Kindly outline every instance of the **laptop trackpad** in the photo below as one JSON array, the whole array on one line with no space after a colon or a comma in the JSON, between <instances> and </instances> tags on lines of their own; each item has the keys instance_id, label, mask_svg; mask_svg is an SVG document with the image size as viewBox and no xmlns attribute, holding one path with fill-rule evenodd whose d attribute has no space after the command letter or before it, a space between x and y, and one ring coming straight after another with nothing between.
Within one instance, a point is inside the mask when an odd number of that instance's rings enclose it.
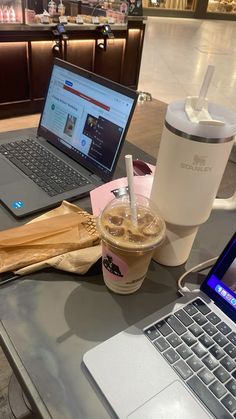
<instances>
[{"instance_id":1,"label":"laptop trackpad","mask_svg":"<svg viewBox=\"0 0 236 419\"><path fill-rule=\"evenodd\" d=\"M129 415L128 416L129 419L157 419L165 419L169 418L174 419L189 419L191 416L191 419L202 419L211 418L201 406L197 402L191 395L183 384L178 381L175 381L162 391L149 400L144 404Z\"/></svg>"},{"instance_id":2,"label":"laptop trackpad","mask_svg":"<svg viewBox=\"0 0 236 419\"><path fill-rule=\"evenodd\" d=\"M24 179L23 175L22 175L9 164L8 163L8 162L3 159L0 159L0 185L4 185L12 183L18 182L23 179Z\"/></svg>"}]
</instances>

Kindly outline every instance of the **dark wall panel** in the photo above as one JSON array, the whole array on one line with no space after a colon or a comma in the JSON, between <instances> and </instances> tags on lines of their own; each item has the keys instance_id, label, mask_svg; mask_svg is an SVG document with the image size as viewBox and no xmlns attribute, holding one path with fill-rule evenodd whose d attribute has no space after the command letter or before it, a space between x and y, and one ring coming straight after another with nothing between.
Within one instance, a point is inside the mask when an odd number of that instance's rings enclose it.
<instances>
[{"instance_id":1,"label":"dark wall panel","mask_svg":"<svg viewBox=\"0 0 236 419\"><path fill-rule=\"evenodd\" d=\"M1 43L0 46L0 103L19 101L29 99L29 82L28 78L27 55L27 42L20 42L18 43Z\"/></svg>"},{"instance_id":2,"label":"dark wall panel","mask_svg":"<svg viewBox=\"0 0 236 419\"><path fill-rule=\"evenodd\" d=\"M95 40L69 40L67 44L66 60L70 62L87 70L92 71L94 70L94 58Z\"/></svg>"},{"instance_id":3,"label":"dark wall panel","mask_svg":"<svg viewBox=\"0 0 236 419\"><path fill-rule=\"evenodd\" d=\"M129 29L125 55L122 79L122 84L129 86L136 86L138 82L141 58L143 38L143 32L138 29Z\"/></svg>"},{"instance_id":4,"label":"dark wall panel","mask_svg":"<svg viewBox=\"0 0 236 419\"><path fill-rule=\"evenodd\" d=\"M107 41L107 47L105 51L97 47L96 49L95 66L94 71L98 74L117 82L120 84L122 71L124 54L125 43L125 39L112 39Z\"/></svg>"},{"instance_id":5,"label":"dark wall panel","mask_svg":"<svg viewBox=\"0 0 236 419\"><path fill-rule=\"evenodd\" d=\"M54 55L53 56L52 48L55 42L49 41L41 41L37 42L31 42L30 57L31 57L30 61L31 73L31 98L41 98L45 96L45 94L51 69L53 59Z\"/></svg>"}]
</instances>

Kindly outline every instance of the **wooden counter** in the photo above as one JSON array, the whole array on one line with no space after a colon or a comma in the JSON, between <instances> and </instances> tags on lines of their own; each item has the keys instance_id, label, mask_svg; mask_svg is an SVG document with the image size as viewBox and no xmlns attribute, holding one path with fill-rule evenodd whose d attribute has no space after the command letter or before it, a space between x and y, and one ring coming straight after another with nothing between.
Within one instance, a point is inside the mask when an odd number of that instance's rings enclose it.
<instances>
[{"instance_id":1,"label":"wooden counter","mask_svg":"<svg viewBox=\"0 0 236 419\"><path fill-rule=\"evenodd\" d=\"M141 60L145 27L143 19L131 20L125 25L112 25L114 39L108 39L105 51L98 47L101 37L96 25L76 25L68 24L66 28L69 39L60 43L60 50L58 54L55 50L55 38L52 32L52 26L45 25L39 26L16 25L0 27L0 66L1 70L0 87L0 118L36 113L41 111L43 101L51 68L53 57L57 56L72 63L134 89L137 90Z\"/></svg>"}]
</instances>

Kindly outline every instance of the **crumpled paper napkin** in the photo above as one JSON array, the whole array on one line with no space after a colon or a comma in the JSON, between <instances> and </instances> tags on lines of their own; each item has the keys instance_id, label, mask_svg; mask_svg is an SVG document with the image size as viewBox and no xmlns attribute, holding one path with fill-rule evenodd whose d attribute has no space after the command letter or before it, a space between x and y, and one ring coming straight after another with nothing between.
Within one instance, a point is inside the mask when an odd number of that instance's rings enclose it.
<instances>
[{"instance_id":1,"label":"crumpled paper napkin","mask_svg":"<svg viewBox=\"0 0 236 419\"><path fill-rule=\"evenodd\" d=\"M48 267L53 267L62 270L82 274L86 273L91 266L101 257L101 248L99 236L96 227L96 221L93 216L79 207L64 200L59 207L47 212L24 225L0 232L0 272L12 271L16 274L23 275Z\"/></svg>"}]
</instances>

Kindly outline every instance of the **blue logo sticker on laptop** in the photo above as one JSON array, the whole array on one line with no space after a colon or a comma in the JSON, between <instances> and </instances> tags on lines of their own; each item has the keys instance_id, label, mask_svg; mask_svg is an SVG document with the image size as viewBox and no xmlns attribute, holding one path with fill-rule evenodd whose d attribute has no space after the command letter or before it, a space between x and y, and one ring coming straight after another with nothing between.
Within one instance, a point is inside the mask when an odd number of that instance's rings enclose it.
<instances>
[{"instance_id":1,"label":"blue logo sticker on laptop","mask_svg":"<svg viewBox=\"0 0 236 419\"><path fill-rule=\"evenodd\" d=\"M12 207L16 209L19 209L23 207L24 206L24 202L22 201L16 201L12 203Z\"/></svg>"}]
</instances>

